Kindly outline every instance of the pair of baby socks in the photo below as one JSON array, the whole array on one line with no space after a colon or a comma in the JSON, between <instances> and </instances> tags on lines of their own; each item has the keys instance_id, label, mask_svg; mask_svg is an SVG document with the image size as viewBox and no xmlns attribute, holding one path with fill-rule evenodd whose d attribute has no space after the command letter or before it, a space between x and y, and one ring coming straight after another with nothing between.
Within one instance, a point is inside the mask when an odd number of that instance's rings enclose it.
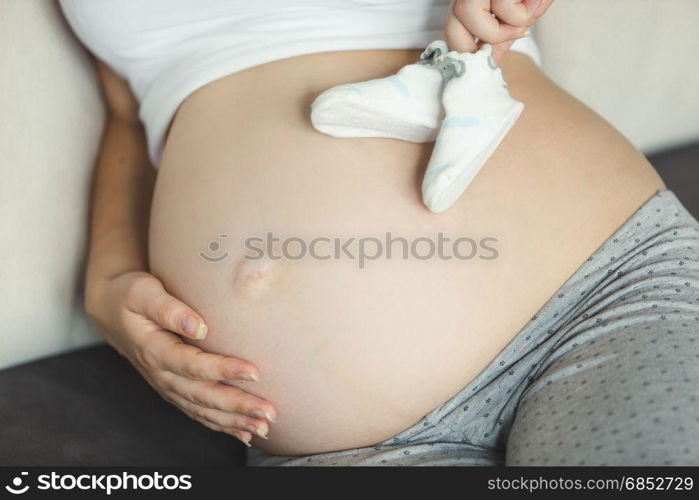
<instances>
[{"instance_id":1,"label":"pair of baby socks","mask_svg":"<svg viewBox=\"0 0 699 500\"><path fill-rule=\"evenodd\" d=\"M434 149L423 180L422 191L424 204L433 212L438 213L447 209L460 197L519 117L524 106L510 96L501 71L492 56L492 47L486 44L474 54L449 51L446 42L436 40L420 55L421 61L404 67L392 76L358 83L339 85L324 92L313 102L311 116L314 127L319 131L335 137L375 137L392 138L415 142L430 142L436 139Z\"/></svg>"}]
</instances>

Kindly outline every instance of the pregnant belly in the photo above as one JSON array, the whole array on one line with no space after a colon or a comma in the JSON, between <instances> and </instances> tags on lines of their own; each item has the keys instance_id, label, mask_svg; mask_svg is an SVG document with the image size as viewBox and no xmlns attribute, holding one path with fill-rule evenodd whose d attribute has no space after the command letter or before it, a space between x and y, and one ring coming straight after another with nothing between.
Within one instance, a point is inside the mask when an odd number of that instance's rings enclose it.
<instances>
[{"instance_id":1,"label":"pregnant belly","mask_svg":"<svg viewBox=\"0 0 699 500\"><path fill-rule=\"evenodd\" d=\"M535 152L523 158L515 151L498 152L469 190L469 195L439 217L428 212L420 203L419 184L431 147L381 139L333 139L313 131L308 119L308 106L317 93L339 82L361 80L388 74L416 56L414 52L319 54L263 66L211 83L190 96L180 108L170 133L152 207L150 251L152 269L171 292L200 311L210 326L209 337L197 345L206 350L250 360L261 370L260 382L234 384L273 402L279 415L267 441L256 440L255 445L277 454L305 454L363 446L382 441L406 428L469 382L509 341L564 280L642 200L643 194L619 207L608 202L609 194L590 174L571 165L565 177L540 168ZM508 140L515 150L518 142L531 144L517 124ZM599 214L601 223L593 229L580 229L581 222ZM583 195L574 196L570 181L580 180ZM362 246L371 259L359 260ZM573 230L560 218L572 218ZM517 188L526 179L528 190Z\"/></svg>"}]
</instances>

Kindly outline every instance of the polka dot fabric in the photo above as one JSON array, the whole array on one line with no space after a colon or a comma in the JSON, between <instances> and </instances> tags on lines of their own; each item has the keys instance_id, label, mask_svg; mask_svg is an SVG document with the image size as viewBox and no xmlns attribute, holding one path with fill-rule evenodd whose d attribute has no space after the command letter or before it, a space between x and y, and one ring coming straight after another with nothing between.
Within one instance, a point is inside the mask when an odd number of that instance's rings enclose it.
<instances>
[{"instance_id":1,"label":"polka dot fabric","mask_svg":"<svg viewBox=\"0 0 699 500\"><path fill-rule=\"evenodd\" d=\"M248 465L336 466L361 465L464 465L699 465L699 223L687 212L671 191L659 191L589 258L488 366L456 395L397 436L371 447L302 457L269 456L255 449L249 452Z\"/></svg>"}]
</instances>

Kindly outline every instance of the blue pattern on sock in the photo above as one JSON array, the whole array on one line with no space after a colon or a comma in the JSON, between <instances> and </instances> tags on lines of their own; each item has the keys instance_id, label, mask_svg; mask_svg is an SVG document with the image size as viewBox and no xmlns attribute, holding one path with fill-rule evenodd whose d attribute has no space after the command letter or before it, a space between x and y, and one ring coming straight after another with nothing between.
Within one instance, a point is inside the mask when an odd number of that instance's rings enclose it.
<instances>
[{"instance_id":1,"label":"blue pattern on sock","mask_svg":"<svg viewBox=\"0 0 699 500\"><path fill-rule=\"evenodd\" d=\"M480 121L472 116L462 117L458 116L448 118L443 121L442 127L447 128L463 127L464 128L468 127L472 127L480 125Z\"/></svg>"},{"instance_id":2,"label":"blue pattern on sock","mask_svg":"<svg viewBox=\"0 0 699 500\"><path fill-rule=\"evenodd\" d=\"M393 75L393 76L387 78L387 81L391 82L399 93L405 97L410 99L411 94L409 89L405 83L397 76Z\"/></svg>"}]
</instances>

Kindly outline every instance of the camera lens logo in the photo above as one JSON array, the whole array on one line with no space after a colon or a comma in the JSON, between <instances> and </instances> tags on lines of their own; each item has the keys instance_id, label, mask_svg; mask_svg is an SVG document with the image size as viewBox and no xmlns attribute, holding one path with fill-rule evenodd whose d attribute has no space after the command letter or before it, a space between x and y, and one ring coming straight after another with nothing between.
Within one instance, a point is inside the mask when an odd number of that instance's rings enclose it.
<instances>
[{"instance_id":1,"label":"camera lens logo","mask_svg":"<svg viewBox=\"0 0 699 500\"><path fill-rule=\"evenodd\" d=\"M203 251L200 252L200 257L204 260L208 262L220 262L227 258L229 254L228 252L223 252L219 255L214 255L212 256ZM206 249L211 253L216 254L221 250L221 245L220 241L216 240L217 241L211 241ZM227 238L228 237L227 233L218 235L219 240L223 238Z\"/></svg>"},{"instance_id":2,"label":"camera lens logo","mask_svg":"<svg viewBox=\"0 0 699 500\"><path fill-rule=\"evenodd\" d=\"M16 476L12 481L12 485L6 485L5 487L7 491L13 494L18 495L22 494L28 491L29 485L22 486L23 480L22 476L27 476L29 472L21 472L21 476Z\"/></svg>"}]
</instances>

